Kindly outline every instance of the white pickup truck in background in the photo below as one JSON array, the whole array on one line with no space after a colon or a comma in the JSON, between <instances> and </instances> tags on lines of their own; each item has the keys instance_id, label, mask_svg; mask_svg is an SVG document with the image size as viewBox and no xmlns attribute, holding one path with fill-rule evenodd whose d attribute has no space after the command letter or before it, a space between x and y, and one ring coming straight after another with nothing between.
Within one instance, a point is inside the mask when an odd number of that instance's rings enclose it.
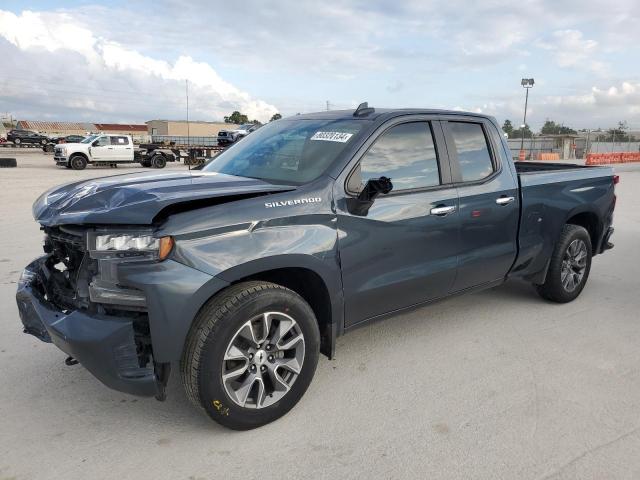
<instances>
[{"instance_id":1,"label":"white pickup truck in background","mask_svg":"<svg viewBox=\"0 0 640 480\"><path fill-rule=\"evenodd\" d=\"M115 165L119 163L134 163L134 146L131 136L127 135L103 134L95 134L87 137L79 143L68 143L56 145L54 152L54 159L57 165L64 166L76 170L84 170L88 164L111 165Z\"/></svg>"}]
</instances>

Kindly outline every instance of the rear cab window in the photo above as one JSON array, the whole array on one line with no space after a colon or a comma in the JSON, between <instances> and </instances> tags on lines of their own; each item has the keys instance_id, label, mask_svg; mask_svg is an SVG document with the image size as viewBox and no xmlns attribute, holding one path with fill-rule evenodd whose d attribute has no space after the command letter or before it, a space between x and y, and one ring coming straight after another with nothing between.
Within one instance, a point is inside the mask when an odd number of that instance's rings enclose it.
<instances>
[{"instance_id":1,"label":"rear cab window","mask_svg":"<svg viewBox=\"0 0 640 480\"><path fill-rule=\"evenodd\" d=\"M129 144L128 138L125 136L113 136L109 138L111 139L111 145L120 145L120 146Z\"/></svg>"},{"instance_id":2,"label":"rear cab window","mask_svg":"<svg viewBox=\"0 0 640 480\"><path fill-rule=\"evenodd\" d=\"M417 121L397 125L390 128L378 137L361 159L359 165L349 179L348 184L348 191L359 192L369 179L376 179L383 176L391 179L394 193L399 191L433 187L441 184L441 180L436 149L430 122L424 121Z\"/></svg>"},{"instance_id":3,"label":"rear cab window","mask_svg":"<svg viewBox=\"0 0 640 480\"><path fill-rule=\"evenodd\" d=\"M455 148L459 165L461 180L464 182L473 182L482 180L490 176L496 171L495 164L491 154L491 150L482 124L469 122L457 121L449 121L448 126Z\"/></svg>"}]
</instances>

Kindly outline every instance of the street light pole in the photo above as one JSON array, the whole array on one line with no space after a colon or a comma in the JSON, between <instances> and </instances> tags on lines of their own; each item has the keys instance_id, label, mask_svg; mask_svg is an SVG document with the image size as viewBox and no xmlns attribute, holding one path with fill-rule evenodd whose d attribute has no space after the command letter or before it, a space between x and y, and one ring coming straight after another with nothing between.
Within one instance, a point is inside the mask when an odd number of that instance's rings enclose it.
<instances>
[{"instance_id":1,"label":"street light pole","mask_svg":"<svg viewBox=\"0 0 640 480\"><path fill-rule=\"evenodd\" d=\"M520 156L523 157L524 147L524 140L526 125L526 121L528 102L528 97L529 89L533 87L534 83L533 77L528 79L524 78L521 80L521 84L526 91L525 102L524 114L523 123L521 129L522 133L521 138L521 143Z\"/></svg>"}]
</instances>

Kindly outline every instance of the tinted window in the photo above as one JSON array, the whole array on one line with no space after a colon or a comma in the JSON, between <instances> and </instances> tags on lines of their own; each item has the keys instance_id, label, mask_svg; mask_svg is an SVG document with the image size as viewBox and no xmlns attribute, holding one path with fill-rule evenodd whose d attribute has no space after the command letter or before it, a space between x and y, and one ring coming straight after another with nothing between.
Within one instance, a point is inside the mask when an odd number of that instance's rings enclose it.
<instances>
[{"instance_id":1,"label":"tinted window","mask_svg":"<svg viewBox=\"0 0 640 480\"><path fill-rule=\"evenodd\" d=\"M456 149L462 177L464 182L479 180L491 175L494 169L486 138L481 124L458 122L449 122L449 127L451 131Z\"/></svg>"},{"instance_id":2,"label":"tinted window","mask_svg":"<svg viewBox=\"0 0 640 480\"><path fill-rule=\"evenodd\" d=\"M434 141L429 122L413 122L394 126L378 138L363 158L360 164L361 177L363 185L370 179L385 176L390 178L394 186L394 191L440 185L439 171Z\"/></svg>"},{"instance_id":3,"label":"tinted window","mask_svg":"<svg viewBox=\"0 0 640 480\"><path fill-rule=\"evenodd\" d=\"M111 145L128 145L128 138L123 136L113 136L109 138L111 139Z\"/></svg>"}]
</instances>

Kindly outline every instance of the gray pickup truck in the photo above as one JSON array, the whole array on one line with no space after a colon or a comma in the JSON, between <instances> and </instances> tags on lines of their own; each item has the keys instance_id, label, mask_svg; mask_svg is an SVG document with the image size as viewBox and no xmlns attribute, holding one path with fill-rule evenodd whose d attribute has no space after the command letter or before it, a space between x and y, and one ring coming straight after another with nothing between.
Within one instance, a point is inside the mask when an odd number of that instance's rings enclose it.
<instances>
[{"instance_id":1,"label":"gray pickup truck","mask_svg":"<svg viewBox=\"0 0 640 480\"><path fill-rule=\"evenodd\" d=\"M30 263L22 274L16 296L24 331L65 351L68 364L80 363L108 387L131 394L164 398L171 365L178 363L188 398L217 422L234 429L251 429L280 418L299 401L313 378L320 352L332 359L337 337L365 323L457 294L485 289L515 278L532 283L543 298L555 302L573 301L585 287L593 256L609 250L617 179L610 168L548 163L514 163L496 120L478 114L431 110L377 110L363 104L356 110L301 115L270 123L196 170L140 173L80 181L52 189L36 200L32 212L44 231L44 255Z\"/></svg>"}]
</instances>

